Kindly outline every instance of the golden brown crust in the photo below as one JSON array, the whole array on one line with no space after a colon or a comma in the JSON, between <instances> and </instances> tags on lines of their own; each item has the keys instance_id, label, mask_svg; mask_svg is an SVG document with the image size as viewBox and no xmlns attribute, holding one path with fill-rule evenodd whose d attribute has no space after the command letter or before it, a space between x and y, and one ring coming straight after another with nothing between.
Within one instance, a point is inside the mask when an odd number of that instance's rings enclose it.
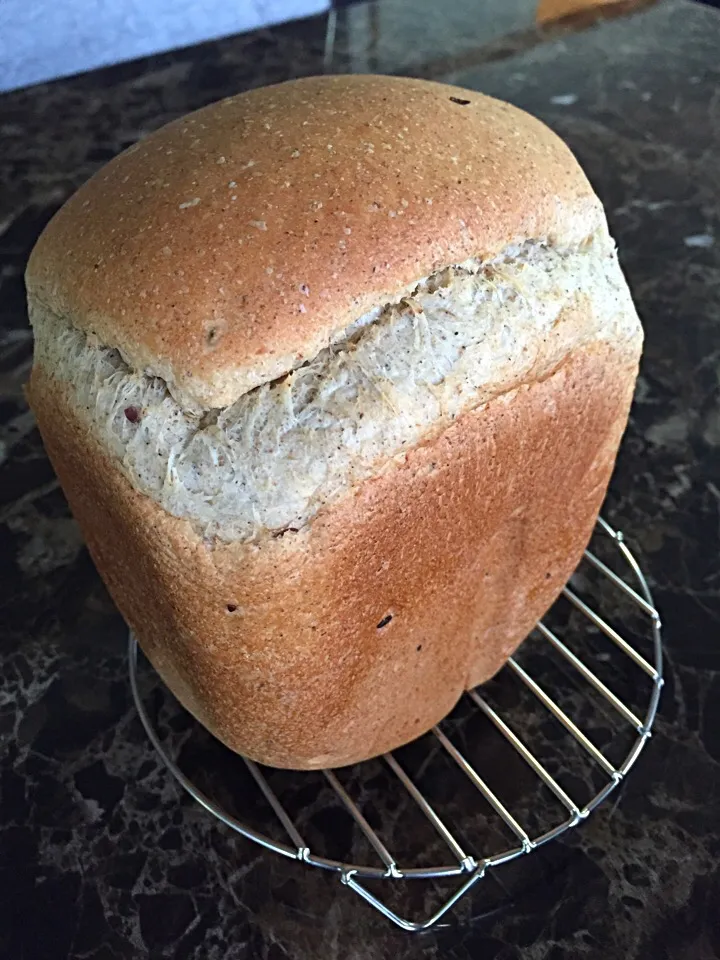
<instances>
[{"instance_id":1,"label":"golden brown crust","mask_svg":"<svg viewBox=\"0 0 720 960\"><path fill-rule=\"evenodd\" d=\"M441 267L497 252L513 242L533 238L573 245L604 226L603 210L567 147L542 123L513 107L471 91L425 81L383 77L353 76L310 78L250 92L210 106L163 128L114 160L78 191L49 224L32 254L26 278L30 295L123 353L135 367L163 375L182 402L215 407L227 405L247 389L280 374L315 353L354 319Z\"/></svg>"},{"instance_id":2,"label":"golden brown crust","mask_svg":"<svg viewBox=\"0 0 720 960\"><path fill-rule=\"evenodd\" d=\"M519 388L460 418L435 439L411 451L381 475L360 485L302 530L258 545L235 543L210 549L186 522L172 517L128 484L78 415L66 388L40 367L34 368L29 393L47 448L100 572L147 654L175 694L209 729L232 748L271 766L307 768L346 764L390 750L426 730L449 711L465 687L476 685L495 673L556 596L579 559L589 537L606 488L629 407L637 364L637 355L601 343L574 353L550 378Z\"/></svg>"}]
</instances>

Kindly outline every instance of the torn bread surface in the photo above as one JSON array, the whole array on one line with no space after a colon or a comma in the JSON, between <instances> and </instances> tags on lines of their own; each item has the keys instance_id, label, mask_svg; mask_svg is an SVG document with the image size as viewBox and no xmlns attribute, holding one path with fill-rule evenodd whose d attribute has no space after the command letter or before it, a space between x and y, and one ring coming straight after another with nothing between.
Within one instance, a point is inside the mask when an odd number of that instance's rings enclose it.
<instances>
[{"instance_id":1,"label":"torn bread surface","mask_svg":"<svg viewBox=\"0 0 720 960\"><path fill-rule=\"evenodd\" d=\"M575 350L599 340L632 346L643 335L611 239L604 230L578 246L560 249L538 239L510 245L496 257L449 266L422 280L393 303L381 305L332 337L332 343L300 367L245 393L224 409L184 409L173 395L172 385L149 369L134 370L117 349L100 343L35 299L30 304L38 363L72 388L78 409L134 487L175 516L189 520L207 538L245 542L306 525L319 510L464 413L513 388L547 377ZM582 301L584 324L578 326L576 307ZM562 322L573 307L573 322Z\"/></svg>"}]
</instances>

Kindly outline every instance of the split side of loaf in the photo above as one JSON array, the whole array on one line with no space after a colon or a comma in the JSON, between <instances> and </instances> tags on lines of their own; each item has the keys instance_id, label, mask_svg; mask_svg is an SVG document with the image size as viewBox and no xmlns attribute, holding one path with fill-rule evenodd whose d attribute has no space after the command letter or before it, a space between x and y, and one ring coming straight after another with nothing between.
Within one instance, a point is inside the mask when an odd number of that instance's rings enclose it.
<instances>
[{"instance_id":1,"label":"split side of loaf","mask_svg":"<svg viewBox=\"0 0 720 960\"><path fill-rule=\"evenodd\" d=\"M438 722L464 690L494 674L556 597L583 552L602 502L631 400L643 336L598 202L567 148L536 120L477 94L425 82L356 77L315 79L254 92L208 108L154 135L81 190L50 225L33 255L26 279L37 350L29 393L46 446L99 570L150 659L180 700L228 746L271 765L309 768L348 763L392 749ZM260 182L239 188L241 175L255 170Z\"/></svg>"},{"instance_id":2,"label":"split side of loaf","mask_svg":"<svg viewBox=\"0 0 720 960\"><path fill-rule=\"evenodd\" d=\"M173 515L190 519L200 534L228 541L247 540L304 526L322 506L380 470L406 449L436 434L463 413L519 385L548 376L577 348L600 341L632 346L639 327L610 238L600 233L575 249L559 250L537 240L512 247L489 259L446 268L354 323L342 336L301 367L244 394L229 407L185 412L162 379L132 368L117 349L103 347L39 302L31 302L37 362L74 389L76 414L90 419L100 440L133 485ZM587 300L590 306L580 312L575 306Z\"/></svg>"}]
</instances>

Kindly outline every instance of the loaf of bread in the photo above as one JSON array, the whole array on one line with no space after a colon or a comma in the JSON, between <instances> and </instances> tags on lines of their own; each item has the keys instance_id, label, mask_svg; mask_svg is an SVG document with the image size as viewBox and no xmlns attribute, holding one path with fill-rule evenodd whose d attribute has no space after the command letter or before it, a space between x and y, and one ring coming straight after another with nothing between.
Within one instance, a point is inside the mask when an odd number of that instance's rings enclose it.
<instances>
[{"instance_id":1,"label":"loaf of bread","mask_svg":"<svg viewBox=\"0 0 720 960\"><path fill-rule=\"evenodd\" d=\"M630 405L643 336L598 199L568 148L546 126L515 108L471 91L423 81L354 75L305 79L232 97L170 124L126 151L91 179L53 218L32 253L26 277L36 349L29 394L44 442L98 569L150 660L178 699L227 746L263 763L295 769L345 765L390 750L431 728L468 689L492 677L554 600L583 553L604 496Z\"/></svg>"}]
</instances>

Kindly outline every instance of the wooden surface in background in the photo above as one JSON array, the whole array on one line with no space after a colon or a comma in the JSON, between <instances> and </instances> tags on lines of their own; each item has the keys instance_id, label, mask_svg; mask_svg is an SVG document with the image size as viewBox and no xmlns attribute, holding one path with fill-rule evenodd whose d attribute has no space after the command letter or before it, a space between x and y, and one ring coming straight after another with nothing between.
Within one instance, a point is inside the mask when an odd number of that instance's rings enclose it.
<instances>
[{"instance_id":1,"label":"wooden surface in background","mask_svg":"<svg viewBox=\"0 0 720 960\"><path fill-rule=\"evenodd\" d=\"M536 15L537 23L546 24L569 17L595 10L602 7L623 6L627 8L636 5L626 0L539 0ZM645 4L638 2L637 7Z\"/></svg>"}]
</instances>

